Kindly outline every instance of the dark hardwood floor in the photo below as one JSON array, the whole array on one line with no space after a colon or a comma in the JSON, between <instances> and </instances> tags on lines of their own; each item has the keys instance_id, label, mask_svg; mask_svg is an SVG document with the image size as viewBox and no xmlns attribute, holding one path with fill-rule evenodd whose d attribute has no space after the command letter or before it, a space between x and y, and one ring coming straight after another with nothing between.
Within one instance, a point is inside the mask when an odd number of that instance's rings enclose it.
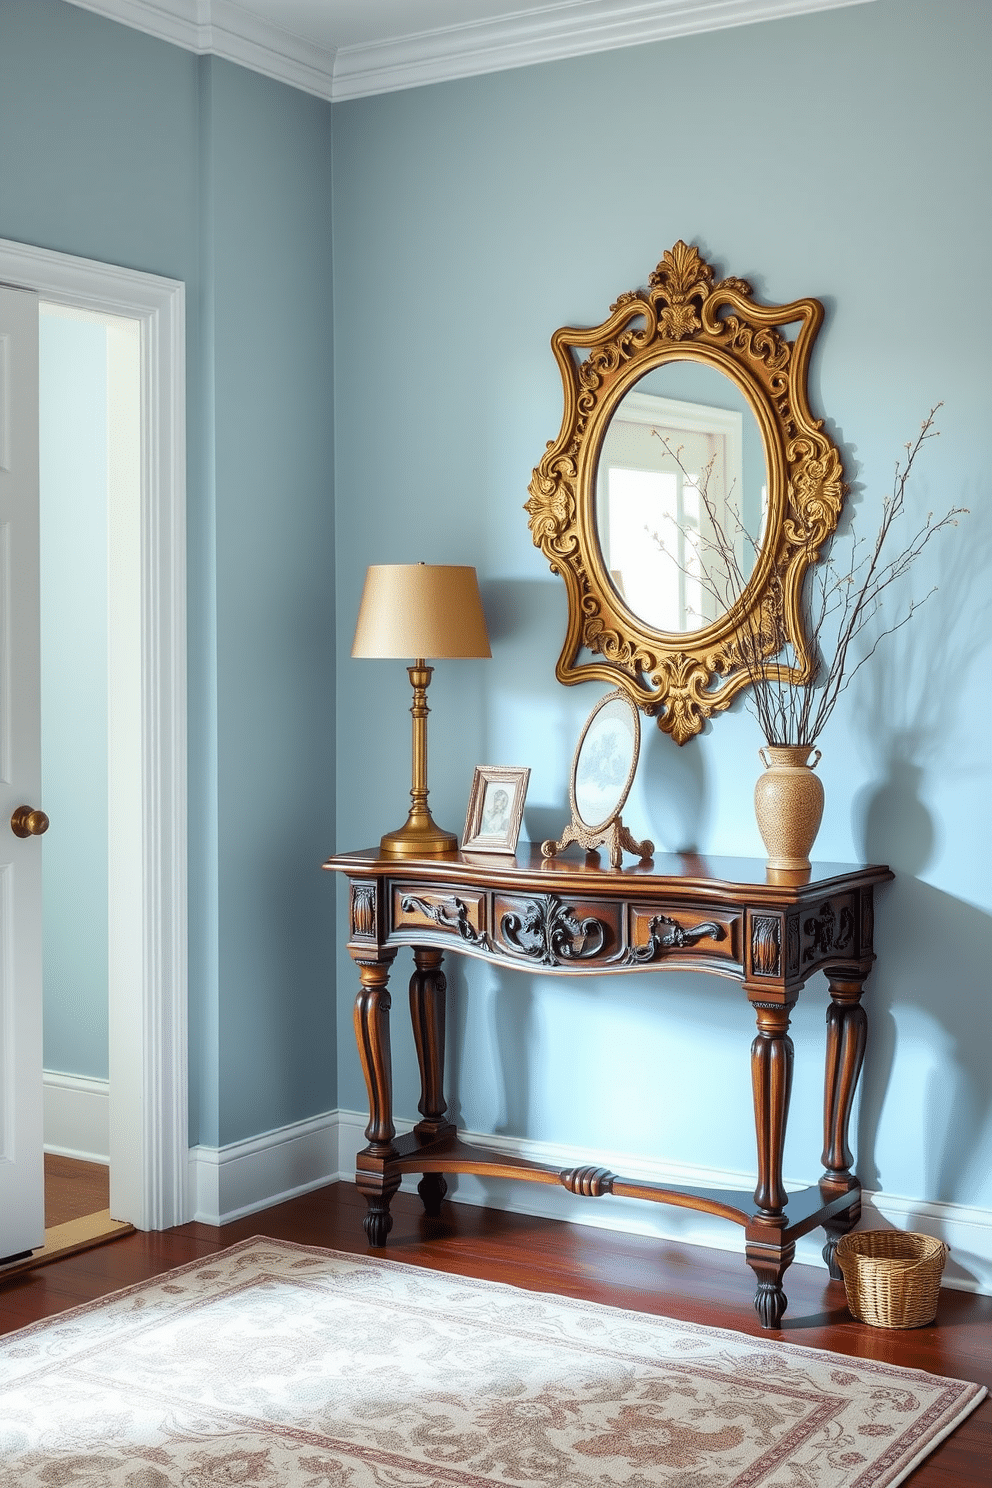
<instances>
[{"instance_id":1,"label":"dark hardwood floor","mask_svg":"<svg viewBox=\"0 0 992 1488\"><path fill-rule=\"evenodd\" d=\"M741 1256L657 1242L648 1238L447 1203L439 1220L427 1220L417 1197L398 1193L392 1203L395 1225L383 1254L397 1261L648 1312L975 1381L992 1388L992 1298L944 1289L936 1323L917 1330L883 1330L856 1323L847 1311L842 1284L830 1282L824 1270L794 1264L785 1277L789 1306L780 1333L762 1335L752 1304L754 1281ZM0 1282L0 1333L8 1332L259 1234L352 1252L367 1251L361 1223L365 1204L351 1184L337 1184L220 1228L193 1223L162 1233L136 1233ZM987 1398L964 1424L919 1467L910 1480L914 1488L978 1488L992 1483L992 1402Z\"/></svg>"}]
</instances>

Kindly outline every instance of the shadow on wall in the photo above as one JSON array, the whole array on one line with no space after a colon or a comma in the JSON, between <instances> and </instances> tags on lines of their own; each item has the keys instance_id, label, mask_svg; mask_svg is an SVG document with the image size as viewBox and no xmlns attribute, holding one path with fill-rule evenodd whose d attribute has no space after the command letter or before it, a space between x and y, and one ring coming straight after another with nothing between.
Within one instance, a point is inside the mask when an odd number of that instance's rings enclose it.
<instances>
[{"instance_id":1,"label":"shadow on wall","mask_svg":"<svg viewBox=\"0 0 992 1488\"><path fill-rule=\"evenodd\" d=\"M906 1045L899 1061L925 1050L919 1095L926 1197L947 1202L975 1202L977 1145L992 1118L992 1012L986 990L992 953L992 919L987 913L920 880L941 848L941 826L925 803L931 778L951 765L947 739L968 702L967 680L992 618L992 601L987 582L992 536L968 516L958 537L940 543L938 589L907 627L884 639L878 660L860 673L851 695L863 733L877 761L878 778L854 804L864 859L891 865L897 878L879 899L878 939L886 949L870 981L867 1005L871 1024L860 1110L858 1172L867 1188L884 1189L887 1174L878 1167L877 1140L900 1032ZM964 753L953 759L955 787L984 773L985 735L970 731Z\"/></svg>"},{"instance_id":2,"label":"shadow on wall","mask_svg":"<svg viewBox=\"0 0 992 1488\"><path fill-rule=\"evenodd\" d=\"M444 962L447 985L447 1055L445 1077L448 1118L461 1128L464 1124L464 1111L461 1096L461 1073L468 1065L468 1005L470 997L477 1003L476 1017L482 1016L477 1004L484 1002L486 1021L491 1021L493 1059L492 1080L504 1116L494 1126L494 1135L515 1137L530 1130L531 1109L529 1068L535 1041L536 1021L531 977L501 966L493 973L499 985L488 990L469 986L465 974L465 958L450 955Z\"/></svg>"},{"instance_id":3,"label":"shadow on wall","mask_svg":"<svg viewBox=\"0 0 992 1488\"><path fill-rule=\"evenodd\" d=\"M901 1070L919 1054L919 1148L923 1159L922 1199L973 1204L980 1182L978 1144L992 1119L992 1011L983 993L992 956L992 921L986 913L920 880L941 848L941 828L926 804L933 772L948 769L947 734L959 729L971 659L989 634L992 606L986 576L992 564L992 536L971 516L935 550L938 590L909 625L884 639L878 655L859 675L840 708L857 718L859 731L875 761L875 779L854 802L855 834L864 861L890 863L897 878L878 898L878 942L885 950L867 986L871 1028L858 1123L858 1173L868 1189L884 1190L897 1176L882 1170L879 1143L898 1041ZM511 681L508 691L530 701L555 690L554 670L566 629L565 587L556 581L509 580L485 585L485 602L495 654ZM672 748L650 719L643 720L639 791L652 807L648 833L662 851L694 852L704 839L710 792L704 751ZM569 817L566 780L581 724L606 684L566 690L576 700L560 710L566 735L535 740L544 751L561 753L559 802L527 805L526 830L532 841L559 836ZM494 1003L494 1049L503 1073L525 1067L535 1011L528 979L512 976ZM526 1079L502 1079L507 1104L500 1130L511 1133L529 1130ZM982 739L973 757L954 760L956 779L983 772ZM456 1042L464 1036L463 1008L452 1021ZM456 1005L465 983L451 964Z\"/></svg>"},{"instance_id":4,"label":"shadow on wall","mask_svg":"<svg viewBox=\"0 0 992 1488\"><path fill-rule=\"evenodd\" d=\"M539 804L534 797L542 785L539 759L525 761L536 765L525 815L525 836L535 843L560 836L570 819L568 783L574 753L585 719L611 685L601 680L567 689L556 681L555 669L567 630L567 598L564 584L555 578L547 581L513 580L490 581L481 586L491 641L501 674L511 678L506 691L522 698L554 702L556 689L560 694L556 732L535 742L546 759L553 756L558 786L554 802ZM661 733L655 719L643 716L640 759L635 789L638 812L646 811L645 830L662 852L696 852L705 838L710 796L703 752L697 748L680 749Z\"/></svg>"},{"instance_id":5,"label":"shadow on wall","mask_svg":"<svg viewBox=\"0 0 992 1488\"><path fill-rule=\"evenodd\" d=\"M885 1191L888 1177L877 1158L878 1135L899 1042L904 1045L899 1055L905 1077L919 1079L919 1108L905 1112L906 1141L922 1143L925 1200L973 1203L976 1183L980 1181L976 1144L992 1116L992 1011L985 991L992 948L992 921L987 914L907 875L880 894L876 930L886 949L869 981L866 1002L870 1026L858 1127L857 1173L867 1188Z\"/></svg>"},{"instance_id":6,"label":"shadow on wall","mask_svg":"<svg viewBox=\"0 0 992 1488\"><path fill-rule=\"evenodd\" d=\"M490 639L495 654L511 668L514 685L522 690L546 692L555 685L555 667L565 634L567 621L567 602L564 584L550 576L545 580L502 579L479 582Z\"/></svg>"},{"instance_id":7,"label":"shadow on wall","mask_svg":"<svg viewBox=\"0 0 992 1488\"><path fill-rule=\"evenodd\" d=\"M641 795L650 813L649 833L658 851L672 853L697 853L706 837L710 799L704 753L699 747L679 747L660 731L654 718L647 718L642 723L640 766Z\"/></svg>"}]
</instances>

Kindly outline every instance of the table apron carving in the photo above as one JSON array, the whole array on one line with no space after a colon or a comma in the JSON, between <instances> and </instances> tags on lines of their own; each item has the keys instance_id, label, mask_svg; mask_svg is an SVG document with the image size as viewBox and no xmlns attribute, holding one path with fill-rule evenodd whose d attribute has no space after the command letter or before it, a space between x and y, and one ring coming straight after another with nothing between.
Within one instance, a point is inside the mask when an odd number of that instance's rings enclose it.
<instances>
[{"instance_id":1,"label":"table apron carving","mask_svg":"<svg viewBox=\"0 0 992 1488\"><path fill-rule=\"evenodd\" d=\"M437 1214L446 1191L445 1172L479 1173L553 1184L589 1198L630 1197L700 1210L743 1226L746 1260L757 1278L755 1305L764 1328L778 1327L787 1304L782 1282L800 1236L821 1225L827 1234L823 1254L836 1280L836 1243L860 1218L861 1185L853 1172L848 1130L867 1040L867 1018L860 1001L873 960L873 887L893 877L885 866L816 868L806 884L770 882L762 864L736 859L665 858L617 872L524 851L521 859L379 860L373 851L341 855L323 865L349 878L349 950L360 973L354 1027L369 1098L368 1144L357 1157L356 1183L369 1204L364 1224L370 1245L384 1245L391 1225L389 1205L404 1173L422 1173L418 1189L428 1213ZM754 1192L672 1186L622 1176L590 1163L565 1170L465 1143L449 1120L443 1091L446 985L441 962L446 951L550 975L608 975L690 968L736 979L753 1009L751 1064L757 1169ZM825 1057L823 1174L815 1186L789 1194L783 1185L782 1163L795 1051L788 1033L791 1011L805 982L816 970L826 973L829 993ZM388 979L393 960L402 945L414 950L409 1006L421 1078L420 1120L409 1135L397 1138L393 1122Z\"/></svg>"}]
</instances>

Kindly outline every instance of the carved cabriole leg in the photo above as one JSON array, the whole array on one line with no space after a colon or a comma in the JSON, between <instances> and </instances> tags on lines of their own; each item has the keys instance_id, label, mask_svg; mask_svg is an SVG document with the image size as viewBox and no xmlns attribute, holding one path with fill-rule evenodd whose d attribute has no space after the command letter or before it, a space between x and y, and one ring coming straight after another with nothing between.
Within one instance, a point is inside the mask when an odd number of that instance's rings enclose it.
<instances>
[{"instance_id":1,"label":"carved cabriole leg","mask_svg":"<svg viewBox=\"0 0 992 1488\"><path fill-rule=\"evenodd\" d=\"M849 1124L867 1042L867 1016L861 1002L865 976L851 970L829 974L830 1002L827 1011L827 1029L824 1098L824 1147L822 1158L825 1170L819 1186L826 1200L841 1194L860 1190L860 1182L851 1172L854 1159L849 1146ZM824 1223L827 1240L822 1252L832 1279L843 1280L835 1259L836 1246L841 1236L854 1227L860 1217L859 1200L850 1208Z\"/></svg>"},{"instance_id":2,"label":"carved cabriole leg","mask_svg":"<svg viewBox=\"0 0 992 1488\"><path fill-rule=\"evenodd\" d=\"M390 995L388 991L388 977L395 951L387 951L375 960L356 957L361 985L355 1004L354 1017L356 1039L368 1093L370 1120L365 1132L369 1144L357 1157L356 1185L368 1202L364 1226L370 1246L383 1246L392 1224L388 1206L399 1184L399 1176L385 1177L385 1165L389 1158L396 1156L393 1140L395 1129L392 1119L391 1059L389 1029Z\"/></svg>"},{"instance_id":3,"label":"carved cabriole leg","mask_svg":"<svg viewBox=\"0 0 992 1488\"><path fill-rule=\"evenodd\" d=\"M447 1106L443 1092L445 1045L446 980L441 970L443 955L438 949L414 947L415 970L410 980L410 1012L421 1077L421 1097L418 1108L423 1118L414 1129L419 1137L432 1138L454 1132L454 1127L446 1118ZM417 1188L428 1216L437 1216L448 1186L441 1173L425 1172Z\"/></svg>"},{"instance_id":4,"label":"carved cabriole leg","mask_svg":"<svg viewBox=\"0 0 992 1488\"><path fill-rule=\"evenodd\" d=\"M746 1260L758 1279L755 1304L763 1328L778 1328L787 1303L781 1280L794 1255L794 1243L782 1244L782 1236L787 1222L783 1212L788 1201L782 1178L783 1152L791 1091L793 1064L793 1044L788 1036L789 1008L767 1004L756 1004L758 1031L751 1052L752 1087L757 1147L758 1180L753 1199L759 1211L746 1227Z\"/></svg>"}]
</instances>

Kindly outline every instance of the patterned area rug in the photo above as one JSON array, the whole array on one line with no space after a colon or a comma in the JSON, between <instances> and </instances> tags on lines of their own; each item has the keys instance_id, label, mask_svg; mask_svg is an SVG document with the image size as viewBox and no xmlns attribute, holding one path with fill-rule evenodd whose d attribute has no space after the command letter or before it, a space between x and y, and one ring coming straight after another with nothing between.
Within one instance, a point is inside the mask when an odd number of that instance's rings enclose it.
<instances>
[{"instance_id":1,"label":"patterned area rug","mask_svg":"<svg viewBox=\"0 0 992 1488\"><path fill-rule=\"evenodd\" d=\"M918 1372L392 1263L257 1238L0 1340L0 1485L4 1488L221 1488L491 1488L495 1485L565 1485L569 1488L865 1488L896 1484L980 1402L984 1388Z\"/></svg>"}]
</instances>

